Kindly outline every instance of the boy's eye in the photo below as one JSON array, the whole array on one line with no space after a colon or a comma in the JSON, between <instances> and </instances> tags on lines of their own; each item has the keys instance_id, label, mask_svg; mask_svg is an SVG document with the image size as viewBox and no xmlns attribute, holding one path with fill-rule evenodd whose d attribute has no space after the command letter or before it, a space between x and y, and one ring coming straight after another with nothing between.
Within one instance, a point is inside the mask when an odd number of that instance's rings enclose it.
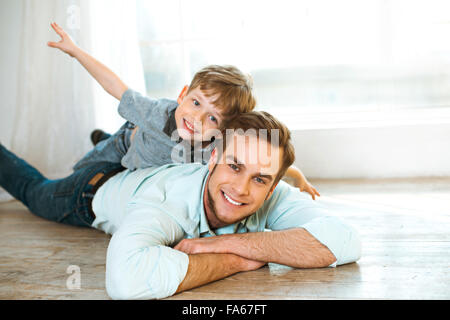
<instances>
[{"instance_id":1,"label":"boy's eye","mask_svg":"<svg viewBox=\"0 0 450 320\"><path fill-rule=\"evenodd\" d=\"M218 123L218 121L214 116L210 116L209 119L214 122L217 123Z\"/></svg>"},{"instance_id":2,"label":"boy's eye","mask_svg":"<svg viewBox=\"0 0 450 320\"><path fill-rule=\"evenodd\" d=\"M230 164L229 166L232 170L237 171L239 170L239 167L238 166L234 164Z\"/></svg>"},{"instance_id":3,"label":"boy's eye","mask_svg":"<svg viewBox=\"0 0 450 320\"><path fill-rule=\"evenodd\" d=\"M193 102L195 106L199 106L201 104L196 100L194 98Z\"/></svg>"}]
</instances>

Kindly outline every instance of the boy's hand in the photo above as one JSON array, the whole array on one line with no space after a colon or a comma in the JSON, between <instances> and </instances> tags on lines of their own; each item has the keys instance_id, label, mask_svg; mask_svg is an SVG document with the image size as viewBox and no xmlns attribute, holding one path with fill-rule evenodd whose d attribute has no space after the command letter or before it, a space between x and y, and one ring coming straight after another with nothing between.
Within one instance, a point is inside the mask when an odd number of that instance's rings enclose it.
<instances>
[{"instance_id":1,"label":"boy's hand","mask_svg":"<svg viewBox=\"0 0 450 320\"><path fill-rule=\"evenodd\" d=\"M299 188L301 192L306 192L310 194L312 197L314 201L315 199L315 195L320 196L320 195L313 185L311 185L303 174L298 168L294 166L290 166L286 172L286 176L294 180L293 183L295 187Z\"/></svg>"},{"instance_id":2,"label":"boy's hand","mask_svg":"<svg viewBox=\"0 0 450 320\"><path fill-rule=\"evenodd\" d=\"M58 25L54 22L50 25L61 38L62 39L58 42L48 42L48 46L53 48L57 48L73 57L74 57L75 52L78 47L76 45L67 33Z\"/></svg>"},{"instance_id":3,"label":"boy's hand","mask_svg":"<svg viewBox=\"0 0 450 320\"><path fill-rule=\"evenodd\" d=\"M312 197L314 201L315 199L315 195L320 196L319 192L317 191L315 187L310 184L307 180L303 180L303 179L299 181L297 179L295 182L295 186L299 188L301 192L306 192L310 194Z\"/></svg>"}]
</instances>

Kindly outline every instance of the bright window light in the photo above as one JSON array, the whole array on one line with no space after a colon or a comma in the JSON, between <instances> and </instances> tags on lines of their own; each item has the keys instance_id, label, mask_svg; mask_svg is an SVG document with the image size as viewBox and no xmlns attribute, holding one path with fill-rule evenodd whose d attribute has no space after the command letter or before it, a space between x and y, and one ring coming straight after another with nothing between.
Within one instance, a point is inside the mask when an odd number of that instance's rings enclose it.
<instances>
[{"instance_id":1,"label":"bright window light","mask_svg":"<svg viewBox=\"0 0 450 320\"><path fill-rule=\"evenodd\" d=\"M259 108L278 114L297 112L322 112L432 108L450 108L450 1L442 0L316 0L292 1L230 0L226 1L212 0L168 0L164 1L148 0L137 0L140 44L145 72L147 95L155 97L176 97L184 84L188 84L194 73L207 64L232 64L244 71L252 74Z\"/></svg>"}]
</instances>

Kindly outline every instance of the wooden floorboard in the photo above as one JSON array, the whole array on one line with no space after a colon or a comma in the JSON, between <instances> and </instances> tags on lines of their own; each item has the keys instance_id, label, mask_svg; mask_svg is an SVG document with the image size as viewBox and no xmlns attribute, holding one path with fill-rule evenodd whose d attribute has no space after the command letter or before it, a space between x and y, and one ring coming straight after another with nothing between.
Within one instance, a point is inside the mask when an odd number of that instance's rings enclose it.
<instances>
[{"instance_id":1,"label":"wooden floorboard","mask_svg":"<svg viewBox=\"0 0 450 320\"><path fill-rule=\"evenodd\" d=\"M342 217L359 231L363 244L362 258L358 262L334 268L310 269L301 270L273 264L255 271L239 273L230 277L174 296L168 299L217 299L234 300L257 299L450 299L450 178L411 179L312 181L322 195L317 202L333 209L333 214ZM105 290L105 258L110 236L94 229L72 227L47 221L33 215L20 203L12 201L0 204L0 299L109 299ZM81 273L81 289L67 289L67 281L70 276L67 270L70 265L79 266Z\"/></svg>"}]
</instances>

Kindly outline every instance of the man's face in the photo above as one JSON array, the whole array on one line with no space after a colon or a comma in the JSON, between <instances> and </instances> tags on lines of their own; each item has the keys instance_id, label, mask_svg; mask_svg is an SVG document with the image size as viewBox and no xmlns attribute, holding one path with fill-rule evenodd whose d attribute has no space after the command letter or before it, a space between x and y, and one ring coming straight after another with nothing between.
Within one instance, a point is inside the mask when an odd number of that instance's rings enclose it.
<instances>
[{"instance_id":1,"label":"man's face","mask_svg":"<svg viewBox=\"0 0 450 320\"><path fill-rule=\"evenodd\" d=\"M179 104L175 112L176 123L179 136L184 140L193 141L210 141L212 136L216 136L220 133L218 129L222 120L222 116L220 111L212 102L218 97L214 96L206 97L204 93L198 88L196 88L187 93L188 87L186 86L180 94L177 101Z\"/></svg>"},{"instance_id":2,"label":"man's face","mask_svg":"<svg viewBox=\"0 0 450 320\"><path fill-rule=\"evenodd\" d=\"M252 214L261 207L265 200L271 196L275 187L274 182L281 165L282 149L254 136L245 136L234 134L233 139L233 145L229 144L219 160L215 149L209 163L210 174L208 178L204 195L204 203L206 215L211 228L217 228L237 222ZM262 157L258 155L261 150L266 154Z\"/></svg>"}]
</instances>

